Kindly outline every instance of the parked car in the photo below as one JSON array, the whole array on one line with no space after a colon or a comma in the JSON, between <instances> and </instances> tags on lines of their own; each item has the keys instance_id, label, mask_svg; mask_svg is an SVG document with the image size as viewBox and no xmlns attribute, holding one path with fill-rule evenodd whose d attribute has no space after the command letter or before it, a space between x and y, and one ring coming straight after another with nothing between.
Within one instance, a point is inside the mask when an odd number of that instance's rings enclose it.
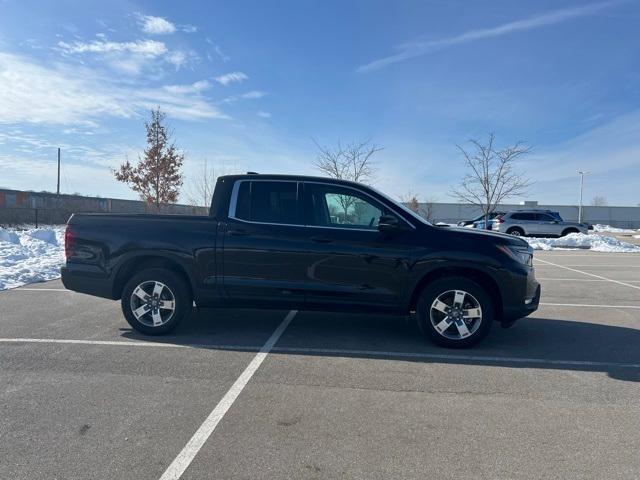
<instances>
[{"instance_id":1,"label":"parked car","mask_svg":"<svg viewBox=\"0 0 640 480\"><path fill-rule=\"evenodd\" d=\"M471 220L465 220L461 221L456 224L460 227L463 227L471 225L475 225L477 222L484 221L485 219L485 215L483 214L478 216ZM496 212L491 212L489 215L489 219L491 220L495 218L500 215L504 214L506 212L498 211L494 211ZM482 228L480 227L474 227L477 228Z\"/></svg>"},{"instance_id":2,"label":"parked car","mask_svg":"<svg viewBox=\"0 0 640 480\"><path fill-rule=\"evenodd\" d=\"M473 345L487 334L494 320L506 327L537 309L541 292L532 267L533 250L524 240L486 231L435 227L405 207L372 188L352 182L312 177L250 174L219 177L208 216L129 214L73 214L68 223L65 236L66 261L61 278L67 289L120 301L124 316L133 328L146 334L161 334L172 330L191 313L193 302L202 307L275 308L406 314L413 313L422 332L437 343L451 348Z\"/></svg>"},{"instance_id":3,"label":"parked car","mask_svg":"<svg viewBox=\"0 0 640 480\"><path fill-rule=\"evenodd\" d=\"M508 212L503 215L496 218L493 223L493 231L506 233L515 236L563 236L573 233L588 233L588 225L581 223L563 221L558 212L546 210L518 210Z\"/></svg>"}]
</instances>

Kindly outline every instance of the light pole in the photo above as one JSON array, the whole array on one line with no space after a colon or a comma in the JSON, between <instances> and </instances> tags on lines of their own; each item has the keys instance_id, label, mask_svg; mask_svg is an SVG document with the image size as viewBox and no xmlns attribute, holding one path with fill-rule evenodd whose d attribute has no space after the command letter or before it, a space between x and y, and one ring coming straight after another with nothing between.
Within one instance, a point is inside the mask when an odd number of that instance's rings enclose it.
<instances>
[{"instance_id":1,"label":"light pole","mask_svg":"<svg viewBox=\"0 0 640 480\"><path fill-rule=\"evenodd\" d=\"M577 171L580 176L580 197L579 204L578 219L578 223L582 223L582 212L583 194L583 190L584 176L589 174L592 172L586 171Z\"/></svg>"}]
</instances>

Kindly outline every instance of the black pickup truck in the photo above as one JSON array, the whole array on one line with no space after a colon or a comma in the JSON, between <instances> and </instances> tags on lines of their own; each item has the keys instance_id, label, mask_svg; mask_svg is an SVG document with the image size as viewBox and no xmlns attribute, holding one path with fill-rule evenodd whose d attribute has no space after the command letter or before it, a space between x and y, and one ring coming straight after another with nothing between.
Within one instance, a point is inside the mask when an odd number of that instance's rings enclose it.
<instances>
[{"instance_id":1,"label":"black pickup truck","mask_svg":"<svg viewBox=\"0 0 640 480\"><path fill-rule=\"evenodd\" d=\"M237 307L303 309L404 314L414 313L421 331L440 345L451 347L471 346L486 335L495 319L506 326L538 309L541 288L535 279L530 246L522 239L485 231L434 226L373 188L352 182L314 177L248 174L219 177L208 216L117 214L74 214L68 222L65 239L66 263L62 269L62 281L67 289L120 301L124 315L132 327L148 335L168 332L192 312L193 303L200 307Z\"/></svg>"}]
</instances>

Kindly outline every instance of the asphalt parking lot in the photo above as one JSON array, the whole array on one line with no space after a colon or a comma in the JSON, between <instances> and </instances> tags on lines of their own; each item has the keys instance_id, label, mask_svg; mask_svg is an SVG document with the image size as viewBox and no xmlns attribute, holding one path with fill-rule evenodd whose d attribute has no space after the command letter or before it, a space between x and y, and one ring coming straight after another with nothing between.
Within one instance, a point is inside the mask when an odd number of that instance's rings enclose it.
<instances>
[{"instance_id":1,"label":"asphalt parking lot","mask_svg":"<svg viewBox=\"0 0 640 480\"><path fill-rule=\"evenodd\" d=\"M256 310L202 310L173 334L159 338L144 337L130 330L120 312L119 303L65 291L58 280L0 293L0 479L109 479L388 478L639 478L640 466L640 255L595 253L587 251L536 252L536 268L543 290L541 309L506 331L496 324L486 340L472 350L446 350L426 343L402 317Z\"/></svg>"}]
</instances>

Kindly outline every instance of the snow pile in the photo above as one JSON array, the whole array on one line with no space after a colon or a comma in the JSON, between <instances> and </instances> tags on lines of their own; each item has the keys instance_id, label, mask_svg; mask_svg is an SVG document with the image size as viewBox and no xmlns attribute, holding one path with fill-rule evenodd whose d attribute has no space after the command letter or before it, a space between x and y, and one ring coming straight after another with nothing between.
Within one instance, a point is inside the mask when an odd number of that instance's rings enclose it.
<instances>
[{"instance_id":1,"label":"snow pile","mask_svg":"<svg viewBox=\"0 0 640 480\"><path fill-rule=\"evenodd\" d=\"M619 228L610 226L610 225L597 224L593 226L593 232L604 232L622 234L633 234L638 233L636 230L630 229Z\"/></svg>"},{"instance_id":2,"label":"snow pile","mask_svg":"<svg viewBox=\"0 0 640 480\"><path fill-rule=\"evenodd\" d=\"M25 284L49 280L60 277L60 268L64 262L64 226L22 230L0 229L0 290L17 287Z\"/></svg>"},{"instance_id":3,"label":"snow pile","mask_svg":"<svg viewBox=\"0 0 640 480\"><path fill-rule=\"evenodd\" d=\"M621 241L613 237L597 235L588 235L580 233L574 233L558 238L525 238L535 250L549 250L578 248L589 249L593 251L601 252L640 253L640 246Z\"/></svg>"},{"instance_id":4,"label":"snow pile","mask_svg":"<svg viewBox=\"0 0 640 480\"><path fill-rule=\"evenodd\" d=\"M0 228L0 242L6 242L16 244L20 244L19 239L16 233L10 230L5 229L1 227Z\"/></svg>"}]
</instances>

